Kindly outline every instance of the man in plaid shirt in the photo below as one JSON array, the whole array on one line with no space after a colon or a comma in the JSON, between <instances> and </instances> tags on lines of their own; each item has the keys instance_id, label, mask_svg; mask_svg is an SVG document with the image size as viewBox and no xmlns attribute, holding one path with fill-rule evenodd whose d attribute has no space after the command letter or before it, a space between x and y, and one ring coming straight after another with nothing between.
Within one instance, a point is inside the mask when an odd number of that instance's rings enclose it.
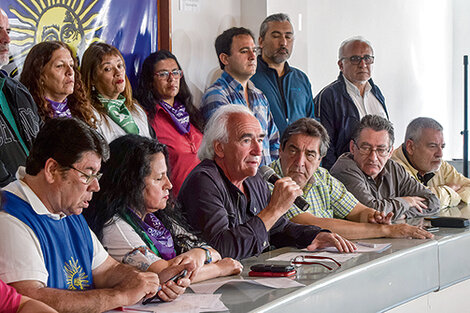
<instances>
[{"instance_id":1,"label":"man in plaid shirt","mask_svg":"<svg viewBox=\"0 0 470 313\"><path fill-rule=\"evenodd\" d=\"M262 147L263 148L260 165L267 165L278 158L279 142L279 133L270 110L268 102L264 94L258 89L254 85L249 79L255 74L257 65L256 53L258 48L255 45L253 35L250 30L242 27L232 27L217 37L215 44L216 51L219 61L220 66L223 71L221 77L208 88L202 97L200 109L206 123L212 115L220 106L234 104L240 104L249 108L257 119L266 135L263 140Z\"/></svg>"},{"instance_id":2,"label":"man in plaid shirt","mask_svg":"<svg viewBox=\"0 0 470 313\"><path fill-rule=\"evenodd\" d=\"M286 214L291 221L301 224L315 225L329 229L349 239L387 237L410 237L423 239L432 237L433 235L418 227L405 224L389 225L394 213L384 214L360 203L346 188L340 181L335 178L325 169L319 166L322 159L328 149L329 137L324 127L312 118L302 118L287 127L281 138L280 158L270 165L280 176L290 176L303 190L303 196L311 207L305 212L300 210L294 204Z\"/></svg>"}]
</instances>

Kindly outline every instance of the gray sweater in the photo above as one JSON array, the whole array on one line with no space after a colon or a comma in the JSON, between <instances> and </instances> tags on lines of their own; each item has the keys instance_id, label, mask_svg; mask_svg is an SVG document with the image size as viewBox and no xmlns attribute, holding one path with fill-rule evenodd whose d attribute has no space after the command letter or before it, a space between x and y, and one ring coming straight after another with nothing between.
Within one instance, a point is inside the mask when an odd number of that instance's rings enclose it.
<instances>
[{"instance_id":1,"label":"gray sweater","mask_svg":"<svg viewBox=\"0 0 470 313\"><path fill-rule=\"evenodd\" d=\"M380 174L374 179L364 174L353 159L352 154L348 152L341 155L331 169L330 173L342 182L346 187L362 204L386 213L390 212L394 212L394 220L403 216L408 218L432 215L438 213L440 207L438 198L432 192L409 175L402 166L392 160L388 160ZM403 198L407 196L417 196L427 199L424 201L428 207L421 214L415 207L411 207L409 203Z\"/></svg>"}]
</instances>

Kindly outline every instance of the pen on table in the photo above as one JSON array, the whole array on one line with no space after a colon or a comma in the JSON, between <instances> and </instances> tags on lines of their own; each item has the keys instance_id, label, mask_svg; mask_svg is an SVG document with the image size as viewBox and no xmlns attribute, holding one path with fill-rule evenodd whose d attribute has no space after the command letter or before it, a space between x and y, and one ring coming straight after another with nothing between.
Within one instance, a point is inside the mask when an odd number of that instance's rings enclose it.
<instances>
[{"instance_id":1,"label":"pen on table","mask_svg":"<svg viewBox=\"0 0 470 313\"><path fill-rule=\"evenodd\" d=\"M139 313L153 313L156 311L151 310L147 310L131 308L121 307L117 307L119 308L115 308L114 311L130 312Z\"/></svg>"},{"instance_id":2,"label":"pen on table","mask_svg":"<svg viewBox=\"0 0 470 313\"><path fill-rule=\"evenodd\" d=\"M356 244L362 246L372 248L376 248L377 246L377 244L365 242L356 242Z\"/></svg>"}]
</instances>

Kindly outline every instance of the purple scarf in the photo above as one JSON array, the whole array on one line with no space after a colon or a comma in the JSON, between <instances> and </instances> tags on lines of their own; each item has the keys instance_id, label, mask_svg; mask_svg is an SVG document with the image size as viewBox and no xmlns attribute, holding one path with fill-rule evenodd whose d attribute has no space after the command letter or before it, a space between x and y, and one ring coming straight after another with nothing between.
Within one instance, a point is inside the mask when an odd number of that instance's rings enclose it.
<instances>
[{"instance_id":1,"label":"purple scarf","mask_svg":"<svg viewBox=\"0 0 470 313\"><path fill-rule=\"evenodd\" d=\"M58 102L45 98L51 105L51 108L53 112L53 118L62 117L64 117L71 118L72 116L67 104L67 98L62 102Z\"/></svg>"},{"instance_id":2,"label":"purple scarf","mask_svg":"<svg viewBox=\"0 0 470 313\"><path fill-rule=\"evenodd\" d=\"M173 107L164 101L162 99L159 104L168 112L172 119L176 128L180 134L185 134L189 132L190 128L190 123L189 114L187 113L184 105L175 100Z\"/></svg>"},{"instance_id":3,"label":"purple scarf","mask_svg":"<svg viewBox=\"0 0 470 313\"><path fill-rule=\"evenodd\" d=\"M137 219L138 223L141 228L148 236L160 254L163 259L169 260L175 257L176 253L174 247L174 243L171 234L156 216L152 213L147 213L143 221L137 216L133 210L129 210Z\"/></svg>"}]
</instances>

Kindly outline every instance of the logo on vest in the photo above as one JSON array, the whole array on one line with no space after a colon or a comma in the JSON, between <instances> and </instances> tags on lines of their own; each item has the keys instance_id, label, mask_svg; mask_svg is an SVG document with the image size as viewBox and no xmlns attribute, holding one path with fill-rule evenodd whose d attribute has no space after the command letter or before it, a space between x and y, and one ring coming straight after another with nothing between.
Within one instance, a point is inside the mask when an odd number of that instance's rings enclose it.
<instances>
[{"instance_id":1,"label":"logo on vest","mask_svg":"<svg viewBox=\"0 0 470 313\"><path fill-rule=\"evenodd\" d=\"M82 267L78 264L78 260L76 260L72 257L64 266L64 271L67 278L67 289L72 290L84 290L90 287L88 276L84 272Z\"/></svg>"}]
</instances>

